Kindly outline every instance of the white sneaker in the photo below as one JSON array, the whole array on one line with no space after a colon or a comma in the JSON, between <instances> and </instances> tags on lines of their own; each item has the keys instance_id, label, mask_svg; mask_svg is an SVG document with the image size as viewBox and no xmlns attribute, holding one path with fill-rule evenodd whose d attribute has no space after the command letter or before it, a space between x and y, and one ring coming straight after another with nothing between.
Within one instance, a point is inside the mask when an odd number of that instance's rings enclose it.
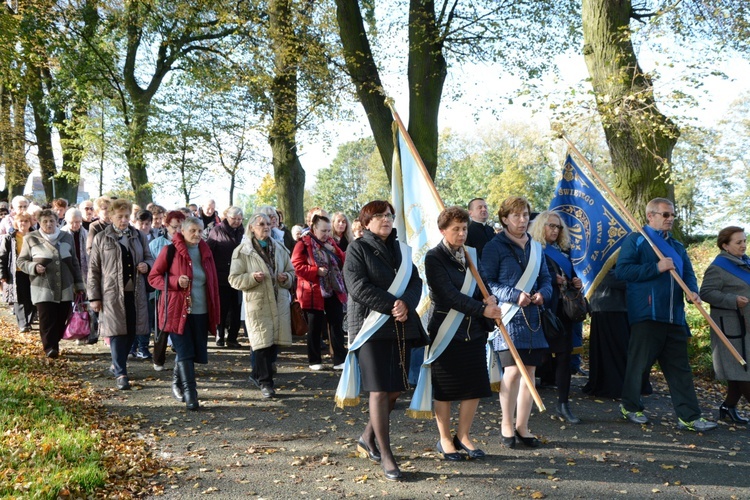
<instances>
[{"instance_id":1,"label":"white sneaker","mask_svg":"<svg viewBox=\"0 0 750 500\"><path fill-rule=\"evenodd\" d=\"M344 369L345 363L340 363L342 364L334 365L333 369L339 371Z\"/></svg>"},{"instance_id":2,"label":"white sneaker","mask_svg":"<svg viewBox=\"0 0 750 500\"><path fill-rule=\"evenodd\" d=\"M164 365L153 364L153 366L154 370L159 372L164 370Z\"/></svg>"},{"instance_id":3,"label":"white sneaker","mask_svg":"<svg viewBox=\"0 0 750 500\"><path fill-rule=\"evenodd\" d=\"M310 370L316 371L320 371L324 368L322 364L312 364L314 365L309 365Z\"/></svg>"}]
</instances>

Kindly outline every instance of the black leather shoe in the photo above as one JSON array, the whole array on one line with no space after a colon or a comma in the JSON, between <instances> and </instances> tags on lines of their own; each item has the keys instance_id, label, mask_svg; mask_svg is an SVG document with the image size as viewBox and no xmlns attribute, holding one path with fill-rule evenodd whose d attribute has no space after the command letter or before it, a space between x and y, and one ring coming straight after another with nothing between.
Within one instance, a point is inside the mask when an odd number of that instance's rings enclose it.
<instances>
[{"instance_id":1,"label":"black leather shoe","mask_svg":"<svg viewBox=\"0 0 750 500\"><path fill-rule=\"evenodd\" d=\"M225 346L225 342L224 339L217 339L215 343L217 347L223 347Z\"/></svg>"},{"instance_id":2,"label":"black leather shoe","mask_svg":"<svg viewBox=\"0 0 750 500\"><path fill-rule=\"evenodd\" d=\"M392 470L387 470L383 469L384 475L387 480L394 481L399 481L403 479L403 475L401 472L398 468L398 467Z\"/></svg>"},{"instance_id":3,"label":"black leather shoe","mask_svg":"<svg viewBox=\"0 0 750 500\"><path fill-rule=\"evenodd\" d=\"M230 348L236 348L234 349L241 348L242 346L239 342L235 341L227 340L226 342L226 346Z\"/></svg>"},{"instance_id":4,"label":"black leather shoe","mask_svg":"<svg viewBox=\"0 0 750 500\"><path fill-rule=\"evenodd\" d=\"M443 448L440 441L438 441L436 447L437 451L443 456L443 459L450 461L463 461L464 457L461 453L457 452L450 453L446 453Z\"/></svg>"},{"instance_id":5,"label":"black leather shoe","mask_svg":"<svg viewBox=\"0 0 750 500\"><path fill-rule=\"evenodd\" d=\"M537 448L542 444L537 438L532 436L528 437L522 437L516 429L516 436L517 440L521 442L525 446L529 448Z\"/></svg>"},{"instance_id":6,"label":"black leather shoe","mask_svg":"<svg viewBox=\"0 0 750 500\"><path fill-rule=\"evenodd\" d=\"M379 450L375 447L371 449L364 440L360 437L357 444L357 450L360 456L364 458L368 458L373 462L378 464L381 460L381 455Z\"/></svg>"},{"instance_id":7,"label":"black leather shoe","mask_svg":"<svg viewBox=\"0 0 750 500\"><path fill-rule=\"evenodd\" d=\"M480 449L470 449L465 446L460 440L457 435L453 437L453 442L454 446L457 450L462 449L468 454L468 459L483 459L486 455L484 451Z\"/></svg>"},{"instance_id":8,"label":"black leather shoe","mask_svg":"<svg viewBox=\"0 0 750 500\"><path fill-rule=\"evenodd\" d=\"M569 403L558 403L556 411L557 415L566 421L571 424L577 424L581 422L579 418L575 417L570 410Z\"/></svg>"},{"instance_id":9,"label":"black leather shoe","mask_svg":"<svg viewBox=\"0 0 750 500\"><path fill-rule=\"evenodd\" d=\"M501 434L501 445L505 448L513 449L516 445L516 441L515 436L507 437L506 437Z\"/></svg>"},{"instance_id":10,"label":"black leather shoe","mask_svg":"<svg viewBox=\"0 0 750 500\"><path fill-rule=\"evenodd\" d=\"M741 424L748 424L749 420L740 416L737 412L736 407L732 407L722 404L719 408L719 416L721 420L728 418L731 422Z\"/></svg>"}]
</instances>

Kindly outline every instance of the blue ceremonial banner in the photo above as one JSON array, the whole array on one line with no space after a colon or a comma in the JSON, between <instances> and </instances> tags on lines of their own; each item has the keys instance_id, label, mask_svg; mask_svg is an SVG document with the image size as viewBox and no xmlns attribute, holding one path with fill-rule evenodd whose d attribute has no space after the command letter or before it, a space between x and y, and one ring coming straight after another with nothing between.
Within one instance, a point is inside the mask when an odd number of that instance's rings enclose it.
<instances>
[{"instance_id":1,"label":"blue ceremonial banner","mask_svg":"<svg viewBox=\"0 0 750 500\"><path fill-rule=\"evenodd\" d=\"M615 262L619 247L632 229L601 194L568 153L563 169L562 177L555 190L555 195L549 206L549 210L560 213L569 229L571 242L571 257L576 273L583 283L584 293L588 296Z\"/></svg>"}]
</instances>

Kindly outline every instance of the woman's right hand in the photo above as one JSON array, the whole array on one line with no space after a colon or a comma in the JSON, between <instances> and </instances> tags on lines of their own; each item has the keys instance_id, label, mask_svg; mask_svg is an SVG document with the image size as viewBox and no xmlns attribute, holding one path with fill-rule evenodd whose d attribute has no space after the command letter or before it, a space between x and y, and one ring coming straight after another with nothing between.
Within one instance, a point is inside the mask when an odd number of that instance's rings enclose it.
<instances>
[{"instance_id":1,"label":"woman's right hand","mask_svg":"<svg viewBox=\"0 0 750 500\"><path fill-rule=\"evenodd\" d=\"M90 307L92 311L99 313L101 310L101 301L97 301L92 301L89 303L89 307Z\"/></svg>"},{"instance_id":2,"label":"woman's right hand","mask_svg":"<svg viewBox=\"0 0 750 500\"><path fill-rule=\"evenodd\" d=\"M531 302L532 301L530 296L528 293L521 291L517 303L520 307L524 307L528 306Z\"/></svg>"},{"instance_id":3,"label":"woman's right hand","mask_svg":"<svg viewBox=\"0 0 750 500\"><path fill-rule=\"evenodd\" d=\"M408 315L408 307L404 301L400 300L395 300L394 306L392 310L392 314L396 321L403 322L407 321Z\"/></svg>"},{"instance_id":4,"label":"woman's right hand","mask_svg":"<svg viewBox=\"0 0 750 500\"><path fill-rule=\"evenodd\" d=\"M46 267L40 264L36 264L35 269L36 274L38 275L42 275L46 273Z\"/></svg>"},{"instance_id":5,"label":"woman's right hand","mask_svg":"<svg viewBox=\"0 0 750 500\"><path fill-rule=\"evenodd\" d=\"M736 299L738 309L743 309L750 301L747 297L739 295L738 295Z\"/></svg>"},{"instance_id":6,"label":"woman's right hand","mask_svg":"<svg viewBox=\"0 0 750 500\"><path fill-rule=\"evenodd\" d=\"M254 280L259 283L263 282L265 275L263 272L254 272L253 275Z\"/></svg>"},{"instance_id":7,"label":"woman's right hand","mask_svg":"<svg viewBox=\"0 0 750 500\"><path fill-rule=\"evenodd\" d=\"M180 275L178 279L178 283L181 288L188 288L190 281L189 277L186 275Z\"/></svg>"},{"instance_id":8,"label":"woman's right hand","mask_svg":"<svg viewBox=\"0 0 750 500\"><path fill-rule=\"evenodd\" d=\"M494 319L502 319L502 311L500 307L495 304L488 304L483 311L483 316L487 318Z\"/></svg>"}]
</instances>

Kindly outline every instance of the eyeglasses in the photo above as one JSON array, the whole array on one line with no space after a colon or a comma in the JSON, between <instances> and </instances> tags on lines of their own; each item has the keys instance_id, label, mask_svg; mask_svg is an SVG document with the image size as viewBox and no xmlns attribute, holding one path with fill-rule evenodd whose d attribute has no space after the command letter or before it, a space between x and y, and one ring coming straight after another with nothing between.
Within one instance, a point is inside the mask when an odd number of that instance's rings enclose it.
<instances>
[{"instance_id":1,"label":"eyeglasses","mask_svg":"<svg viewBox=\"0 0 750 500\"><path fill-rule=\"evenodd\" d=\"M563 226L561 225L556 224L552 223L548 223L545 225L551 229L563 230Z\"/></svg>"},{"instance_id":2,"label":"eyeglasses","mask_svg":"<svg viewBox=\"0 0 750 500\"><path fill-rule=\"evenodd\" d=\"M84 207L84 210L88 211L92 211L95 209L92 207Z\"/></svg>"},{"instance_id":3,"label":"eyeglasses","mask_svg":"<svg viewBox=\"0 0 750 500\"><path fill-rule=\"evenodd\" d=\"M380 213L372 215L374 216L371 217L378 220L386 219L387 220L391 220L391 221L395 219L395 215L390 213Z\"/></svg>"},{"instance_id":4,"label":"eyeglasses","mask_svg":"<svg viewBox=\"0 0 750 500\"><path fill-rule=\"evenodd\" d=\"M664 218L666 219L671 218L676 218L677 216L675 213L671 212L651 212L652 214L656 214L660 215Z\"/></svg>"}]
</instances>

